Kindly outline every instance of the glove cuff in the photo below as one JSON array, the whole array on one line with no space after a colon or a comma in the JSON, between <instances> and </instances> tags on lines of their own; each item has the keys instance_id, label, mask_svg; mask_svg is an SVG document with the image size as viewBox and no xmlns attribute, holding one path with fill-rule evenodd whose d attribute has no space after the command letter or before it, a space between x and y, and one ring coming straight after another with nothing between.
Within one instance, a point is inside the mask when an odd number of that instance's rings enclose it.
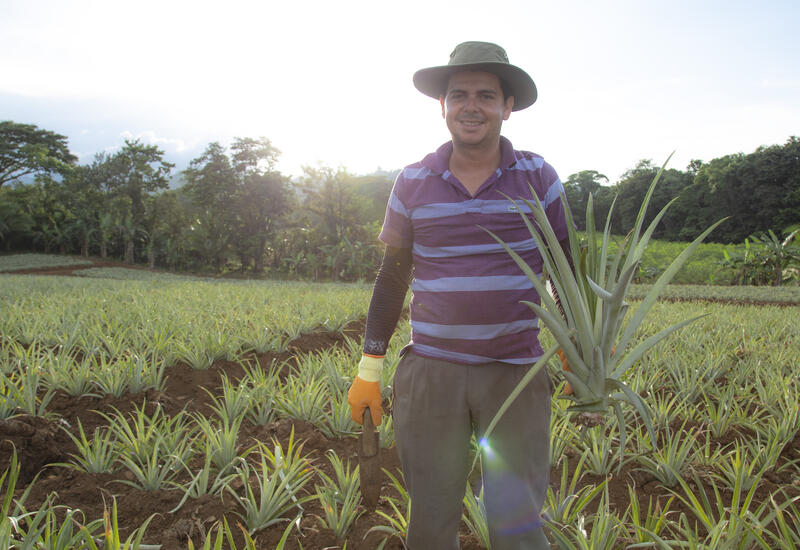
<instances>
[{"instance_id":1,"label":"glove cuff","mask_svg":"<svg viewBox=\"0 0 800 550\"><path fill-rule=\"evenodd\" d=\"M372 356L364 354L361 359L358 365L358 377L367 382L379 382L384 361L384 357L380 356Z\"/></svg>"}]
</instances>

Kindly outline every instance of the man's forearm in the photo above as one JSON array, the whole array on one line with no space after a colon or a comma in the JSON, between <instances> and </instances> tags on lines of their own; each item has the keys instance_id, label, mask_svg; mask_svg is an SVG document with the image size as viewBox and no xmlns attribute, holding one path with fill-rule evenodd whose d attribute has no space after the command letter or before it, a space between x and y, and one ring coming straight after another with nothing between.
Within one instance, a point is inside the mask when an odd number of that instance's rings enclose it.
<instances>
[{"instance_id":1,"label":"man's forearm","mask_svg":"<svg viewBox=\"0 0 800 550\"><path fill-rule=\"evenodd\" d=\"M411 249L401 249L387 246L383 260L377 275L368 312L363 352L366 356L381 357L385 356L389 341L395 329L402 310L409 283L412 265Z\"/></svg>"}]
</instances>

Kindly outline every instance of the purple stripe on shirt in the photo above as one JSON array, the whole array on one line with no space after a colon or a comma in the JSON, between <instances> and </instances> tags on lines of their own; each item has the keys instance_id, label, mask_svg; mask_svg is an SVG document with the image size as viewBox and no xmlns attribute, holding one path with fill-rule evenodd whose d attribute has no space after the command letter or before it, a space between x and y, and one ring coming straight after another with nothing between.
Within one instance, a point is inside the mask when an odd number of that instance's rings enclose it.
<instances>
[{"instance_id":1,"label":"purple stripe on shirt","mask_svg":"<svg viewBox=\"0 0 800 550\"><path fill-rule=\"evenodd\" d=\"M525 276L510 254L503 252L502 254L482 255L472 255L468 256L435 258L414 256L415 270L415 277L419 279L430 280L446 277L483 277L509 275L516 276ZM541 255L535 250L519 253L523 260L536 272L540 273L542 264Z\"/></svg>"},{"instance_id":2,"label":"purple stripe on shirt","mask_svg":"<svg viewBox=\"0 0 800 550\"><path fill-rule=\"evenodd\" d=\"M505 242L516 242L530 239L531 235L519 214L511 213L500 215L491 215L472 213L432 219L413 220L414 236L414 242L427 246L457 246L496 243L495 239L486 231L489 230Z\"/></svg>"},{"instance_id":3,"label":"purple stripe on shirt","mask_svg":"<svg viewBox=\"0 0 800 550\"><path fill-rule=\"evenodd\" d=\"M449 351L485 357L495 357L500 356L504 359L516 359L537 357L543 353L538 341L538 329L533 329L515 334L501 336L490 340L452 339L441 339L430 337L426 335L412 332L412 341L419 344L428 345L444 351Z\"/></svg>"},{"instance_id":4,"label":"purple stripe on shirt","mask_svg":"<svg viewBox=\"0 0 800 550\"><path fill-rule=\"evenodd\" d=\"M505 249L501 244L496 242L492 243L483 243L471 245L427 247L416 242L413 247L413 253L420 257L432 258L455 257L476 254L492 254L494 253L503 254L507 253ZM518 253L535 249L537 245L534 239L530 238L522 241L514 242L504 242L508 247Z\"/></svg>"},{"instance_id":5,"label":"purple stripe on shirt","mask_svg":"<svg viewBox=\"0 0 800 550\"><path fill-rule=\"evenodd\" d=\"M465 319L470 319L476 324L494 324L508 321L509 316L513 319L531 319L535 317L533 311L527 306L519 302L523 300L539 303L535 291L497 291L495 292L462 293L461 300L439 293L415 292L410 305L412 317L421 321L430 323L453 324L463 324ZM497 307L500 304L510 304L503 308Z\"/></svg>"},{"instance_id":6,"label":"purple stripe on shirt","mask_svg":"<svg viewBox=\"0 0 800 550\"><path fill-rule=\"evenodd\" d=\"M467 354L450 350L446 351L430 346L412 342L406 348L413 348L415 353L424 357L447 360L451 362L472 365L498 361L495 358L476 355ZM522 358L507 358L502 361L505 363L523 365L534 363L539 357L524 357Z\"/></svg>"}]
</instances>

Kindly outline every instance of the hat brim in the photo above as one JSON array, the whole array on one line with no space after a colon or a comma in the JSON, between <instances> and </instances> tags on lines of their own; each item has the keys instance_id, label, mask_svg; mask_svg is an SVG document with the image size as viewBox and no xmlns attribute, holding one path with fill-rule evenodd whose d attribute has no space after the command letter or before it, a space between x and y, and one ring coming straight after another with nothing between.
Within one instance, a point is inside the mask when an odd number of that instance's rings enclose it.
<instances>
[{"instance_id":1,"label":"hat brim","mask_svg":"<svg viewBox=\"0 0 800 550\"><path fill-rule=\"evenodd\" d=\"M527 108L537 100L537 91L535 83L525 71L513 65L505 63L481 62L480 63L458 64L432 67L419 70L413 75L413 82L416 88L425 95L437 99L445 93L449 77L454 73L466 71L485 71L496 75L506 83L514 97L514 105L511 111L517 111Z\"/></svg>"}]
</instances>

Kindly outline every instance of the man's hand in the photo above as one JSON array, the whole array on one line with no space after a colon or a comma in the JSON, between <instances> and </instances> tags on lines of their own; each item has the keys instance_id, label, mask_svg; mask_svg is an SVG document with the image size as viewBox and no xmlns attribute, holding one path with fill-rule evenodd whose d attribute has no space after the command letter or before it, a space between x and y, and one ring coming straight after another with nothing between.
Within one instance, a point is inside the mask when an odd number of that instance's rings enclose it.
<instances>
[{"instance_id":1,"label":"man's hand","mask_svg":"<svg viewBox=\"0 0 800 550\"><path fill-rule=\"evenodd\" d=\"M557 352L561 360L562 370L572 372L571 368L563 351L560 348ZM567 381L562 391L562 395L573 395L574 391L570 383Z\"/></svg>"},{"instance_id":2,"label":"man's hand","mask_svg":"<svg viewBox=\"0 0 800 550\"><path fill-rule=\"evenodd\" d=\"M572 370L564 353L560 348L557 352L560 358L561 362L562 370L572 372ZM570 383L567 381L562 391L562 395L572 395L574 391ZM612 346L611 353L612 357L614 354L617 346Z\"/></svg>"},{"instance_id":3,"label":"man's hand","mask_svg":"<svg viewBox=\"0 0 800 550\"><path fill-rule=\"evenodd\" d=\"M379 382L368 382L356 376L348 392L348 399L351 409L351 415L354 421L361 425L365 408L369 406L374 426L377 426L381 424L382 411L381 405L382 401L380 386Z\"/></svg>"}]
</instances>

